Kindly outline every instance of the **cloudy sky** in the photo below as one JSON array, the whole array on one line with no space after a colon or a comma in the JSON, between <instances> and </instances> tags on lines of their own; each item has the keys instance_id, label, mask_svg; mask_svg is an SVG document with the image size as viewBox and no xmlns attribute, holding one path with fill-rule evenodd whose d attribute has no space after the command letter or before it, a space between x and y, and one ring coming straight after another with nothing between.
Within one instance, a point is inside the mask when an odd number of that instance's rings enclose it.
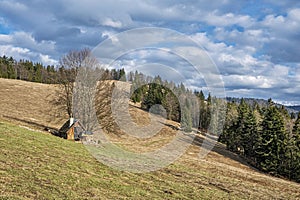
<instances>
[{"instance_id":1,"label":"cloudy sky","mask_svg":"<svg viewBox=\"0 0 300 200\"><path fill-rule=\"evenodd\" d=\"M223 80L227 96L243 97L270 98L287 104L300 103L300 3L296 0L275 1L269 0L256 1L252 0L222 0L214 1L210 0L172 1L139 1L131 0L109 1L88 0L84 1L66 0L54 0L50 1L42 0L29 0L25 1L9 0L0 0L0 54L14 57L16 59L28 59L46 64L57 64L60 57L68 51L87 47L93 49L100 43L112 35L136 28L149 27L158 27L174 30L187 36L203 47L216 65ZM180 66L180 61L175 64L172 56L163 53L155 55L155 51L150 57L162 65L168 65L166 57L173 61L172 65L178 70L184 71L184 64ZM200 87L203 82L194 77L185 77L193 88ZM144 57L147 52L144 50L128 55L126 59L133 57L130 64L135 65L134 61L138 55ZM146 36L143 40L149 40Z\"/></svg>"}]
</instances>

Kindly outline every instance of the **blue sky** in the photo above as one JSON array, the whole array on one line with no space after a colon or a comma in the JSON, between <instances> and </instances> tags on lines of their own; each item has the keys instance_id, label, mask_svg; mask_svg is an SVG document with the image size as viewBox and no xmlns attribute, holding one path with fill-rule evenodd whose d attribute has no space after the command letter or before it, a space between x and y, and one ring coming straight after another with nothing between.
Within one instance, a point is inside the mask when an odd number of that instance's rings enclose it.
<instances>
[{"instance_id":1,"label":"blue sky","mask_svg":"<svg viewBox=\"0 0 300 200\"><path fill-rule=\"evenodd\" d=\"M68 51L87 47L92 49L108 37L121 32L135 28L148 27L155 27L168 28L184 34L191 38L204 48L218 67L225 89L227 96L243 97L270 98L288 104L300 104L300 2L295 0L278 1L266 0L259 1L249 0L223 0L213 1L209 0L175 1L138 1L132 0L112 1L106 0L100 1L96 0L78 1L72 0L34 1L0 0L0 54L11 56L17 59L28 59L44 63L57 65L60 57ZM194 76L190 76L188 82L192 88L202 87ZM136 64L135 59L129 60L124 61L127 66ZM184 66L176 65L176 70L185 71ZM161 54L158 60L151 56L156 62L164 58L164 54ZM162 64L167 64L167 58Z\"/></svg>"}]
</instances>

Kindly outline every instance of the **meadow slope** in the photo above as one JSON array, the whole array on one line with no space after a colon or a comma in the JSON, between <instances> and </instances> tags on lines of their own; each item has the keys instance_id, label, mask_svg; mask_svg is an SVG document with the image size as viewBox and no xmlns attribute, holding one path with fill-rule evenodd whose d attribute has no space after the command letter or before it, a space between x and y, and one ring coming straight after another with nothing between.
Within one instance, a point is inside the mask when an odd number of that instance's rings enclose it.
<instances>
[{"instance_id":1,"label":"meadow slope","mask_svg":"<svg viewBox=\"0 0 300 200\"><path fill-rule=\"evenodd\" d=\"M300 199L299 184L264 174L246 165L241 158L234 154L225 150L224 146L218 143L210 153L203 159L199 159L198 156L204 136L199 135L183 156L172 164L158 171L139 174L119 171L108 167L99 162L89 154L84 145L52 136L51 134L44 132L37 132L22 128L20 125L42 130L43 127L59 127L64 121L66 117L65 113L59 110L51 103L57 92L57 88L52 85L46 85L21 81L0 79L0 147L1 151L0 158L0 199L144 199ZM138 139L126 135L110 137L111 141L127 149L134 151L148 151L165 144L175 135L172 126L166 125L159 134L150 139ZM146 123L147 113L135 107L131 107L131 113L138 123ZM169 125L174 122L168 122Z\"/></svg>"},{"instance_id":2,"label":"meadow slope","mask_svg":"<svg viewBox=\"0 0 300 200\"><path fill-rule=\"evenodd\" d=\"M3 119L7 121L12 121L21 125L33 127L38 129L42 129L46 127L59 128L62 124L65 119L67 119L67 114L64 109L62 109L55 104L56 100L58 97L58 87L54 85L50 85L37 83L28 82L19 80L5 79L0 78L0 119Z\"/></svg>"}]
</instances>

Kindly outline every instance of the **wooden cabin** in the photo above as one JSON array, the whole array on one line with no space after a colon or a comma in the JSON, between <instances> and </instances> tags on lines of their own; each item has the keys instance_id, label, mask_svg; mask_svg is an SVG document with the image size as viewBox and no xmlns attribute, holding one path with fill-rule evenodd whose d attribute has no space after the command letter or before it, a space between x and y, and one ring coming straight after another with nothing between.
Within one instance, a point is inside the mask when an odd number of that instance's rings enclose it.
<instances>
[{"instance_id":1,"label":"wooden cabin","mask_svg":"<svg viewBox=\"0 0 300 200\"><path fill-rule=\"evenodd\" d=\"M79 120L71 118L66 122L64 124L59 130L58 132L59 136L60 136L66 139L71 140L79 140L82 136L82 134L86 131L84 126L83 126Z\"/></svg>"}]
</instances>

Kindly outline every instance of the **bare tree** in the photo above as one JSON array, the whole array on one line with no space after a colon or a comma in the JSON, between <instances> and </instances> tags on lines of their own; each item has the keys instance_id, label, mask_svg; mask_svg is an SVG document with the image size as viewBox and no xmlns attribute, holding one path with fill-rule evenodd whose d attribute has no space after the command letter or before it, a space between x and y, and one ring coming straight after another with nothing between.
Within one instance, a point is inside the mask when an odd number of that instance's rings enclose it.
<instances>
[{"instance_id":1,"label":"bare tree","mask_svg":"<svg viewBox=\"0 0 300 200\"><path fill-rule=\"evenodd\" d=\"M73 117L73 97L74 85L77 74L80 67L82 67L82 66L85 61L87 57L91 55L91 51L88 49L82 49L84 50L75 51L71 51L67 54L63 56L60 60L59 77L60 93L59 103L64 106L69 116L69 117Z\"/></svg>"},{"instance_id":2,"label":"bare tree","mask_svg":"<svg viewBox=\"0 0 300 200\"><path fill-rule=\"evenodd\" d=\"M97 84L99 79L99 75L97 72L98 61L92 56L88 55L82 64L77 73L76 81L74 86L72 104L73 102L73 111L74 117L79 118L85 126L88 131L93 131L97 126L97 120L95 102L96 96Z\"/></svg>"},{"instance_id":3,"label":"bare tree","mask_svg":"<svg viewBox=\"0 0 300 200\"><path fill-rule=\"evenodd\" d=\"M114 87L114 81L111 80L110 71L102 68L95 57L94 58L89 49L85 49L80 51L71 51L60 59L60 64L61 66L59 70L60 78L60 92L59 103L64 106L69 116L70 117L74 117L80 120L87 130L92 132L100 127L107 132L112 133L118 132L118 127L113 118L111 108L111 98Z\"/></svg>"}]
</instances>

